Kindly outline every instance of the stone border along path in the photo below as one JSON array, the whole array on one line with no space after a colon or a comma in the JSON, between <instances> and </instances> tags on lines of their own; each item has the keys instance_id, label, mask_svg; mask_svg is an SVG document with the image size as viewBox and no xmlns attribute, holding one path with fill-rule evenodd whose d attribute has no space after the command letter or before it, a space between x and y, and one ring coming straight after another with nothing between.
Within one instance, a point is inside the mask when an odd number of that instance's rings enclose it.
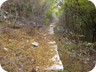
<instances>
[{"instance_id":1,"label":"stone border along path","mask_svg":"<svg viewBox=\"0 0 96 72\"><path fill-rule=\"evenodd\" d=\"M57 50L58 48L58 47L55 41L54 40L50 40L52 41L49 41L50 46L55 49L56 53L56 55L54 55L54 56L51 60L55 62L53 63L56 63L51 66L47 68L44 69L47 70L62 70L63 72L64 68L63 65L61 61ZM50 35L54 35L54 29L57 19L55 19L53 23L51 23L48 30L49 34ZM56 21L55 22L55 20L56 20Z\"/></svg>"}]
</instances>

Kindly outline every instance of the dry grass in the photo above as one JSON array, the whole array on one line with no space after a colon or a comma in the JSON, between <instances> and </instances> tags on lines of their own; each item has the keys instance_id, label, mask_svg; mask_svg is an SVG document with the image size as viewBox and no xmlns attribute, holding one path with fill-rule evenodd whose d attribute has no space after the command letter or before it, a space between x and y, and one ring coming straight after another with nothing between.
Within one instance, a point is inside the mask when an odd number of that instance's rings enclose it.
<instances>
[{"instance_id":1,"label":"dry grass","mask_svg":"<svg viewBox=\"0 0 96 72\"><path fill-rule=\"evenodd\" d=\"M31 35L29 34L27 29L23 28L19 29L15 29L8 27L9 26L5 23L4 22L0 23L0 62L6 71L7 70L9 72L36 72L34 71L39 72L44 72L39 70L43 70L44 67L48 67L52 65L53 64L55 63L49 60L54 56L55 52L53 49L52 51L50 45L48 45L48 42L49 40L47 36L47 40L43 35L45 31L43 31L35 30L35 34ZM36 47L32 46L32 42L33 42L35 41L39 42L39 47ZM48 71L43 71L46 72ZM31 31L30 33L32 33ZM51 72L50 70L49 72Z\"/></svg>"}]
</instances>

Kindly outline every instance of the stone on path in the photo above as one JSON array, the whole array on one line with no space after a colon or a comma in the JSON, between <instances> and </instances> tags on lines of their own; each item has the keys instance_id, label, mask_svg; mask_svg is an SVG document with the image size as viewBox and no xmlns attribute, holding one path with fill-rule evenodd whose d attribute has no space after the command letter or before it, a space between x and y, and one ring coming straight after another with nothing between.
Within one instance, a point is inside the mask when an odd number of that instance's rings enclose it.
<instances>
[{"instance_id":1,"label":"stone on path","mask_svg":"<svg viewBox=\"0 0 96 72\"><path fill-rule=\"evenodd\" d=\"M39 43L38 42L34 42L31 44L35 47L38 47L39 45Z\"/></svg>"},{"instance_id":2,"label":"stone on path","mask_svg":"<svg viewBox=\"0 0 96 72\"><path fill-rule=\"evenodd\" d=\"M8 51L8 48L4 47L4 50L7 51Z\"/></svg>"}]
</instances>

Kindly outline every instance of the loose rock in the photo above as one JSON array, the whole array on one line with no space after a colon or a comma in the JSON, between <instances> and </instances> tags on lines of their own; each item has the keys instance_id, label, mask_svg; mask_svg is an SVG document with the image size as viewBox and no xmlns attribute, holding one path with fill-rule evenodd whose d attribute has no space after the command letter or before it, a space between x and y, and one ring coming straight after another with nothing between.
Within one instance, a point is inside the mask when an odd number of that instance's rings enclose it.
<instances>
[{"instance_id":1,"label":"loose rock","mask_svg":"<svg viewBox=\"0 0 96 72\"><path fill-rule=\"evenodd\" d=\"M38 47L39 45L39 43L38 42L34 42L31 44L35 47Z\"/></svg>"}]
</instances>

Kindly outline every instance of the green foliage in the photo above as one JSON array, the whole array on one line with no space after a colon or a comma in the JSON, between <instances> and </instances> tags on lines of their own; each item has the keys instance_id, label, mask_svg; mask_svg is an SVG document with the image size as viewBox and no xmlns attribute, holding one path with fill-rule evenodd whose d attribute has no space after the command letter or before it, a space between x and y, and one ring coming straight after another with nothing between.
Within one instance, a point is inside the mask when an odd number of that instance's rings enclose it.
<instances>
[{"instance_id":1,"label":"green foliage","mask_svg":"<svg viewBox=\"0 0 96 72\"><path fill-rule=\"evenodd\" d=\"M96 10L94 5L90 2L86 0L65 0L65 2L63 6L63 12L61 17L63 18L63 22L65 22L61 24L66 24L63 26L66 26L67 30L70 31L74 32L76 34L84 35L85 36L85 40L88 41L92 41L90 42L95 41L96 41L96 39L93 37L96 36L95 31L96 33Z\"/></svg>"}]
</instances>

